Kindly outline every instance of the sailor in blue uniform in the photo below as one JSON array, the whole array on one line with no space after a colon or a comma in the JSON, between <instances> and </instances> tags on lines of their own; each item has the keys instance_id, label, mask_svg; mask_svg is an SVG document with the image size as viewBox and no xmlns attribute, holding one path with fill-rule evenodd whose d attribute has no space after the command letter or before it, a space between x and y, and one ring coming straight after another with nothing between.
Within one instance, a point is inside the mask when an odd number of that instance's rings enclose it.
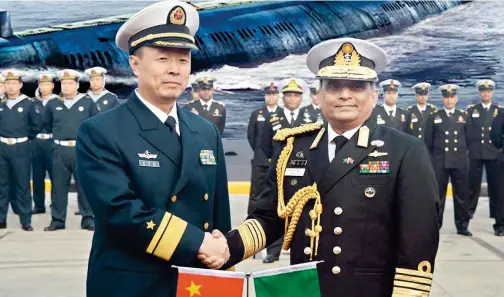
<instances>
[{"instance_id":1,"label":"sailor in blue uniform","mask_svg":"<svg viewBox=\"0 0 504 297\"><path fill-rule=\"evenodd\" d=\"M113 93L105 89L105 75L107 72L107 70L101 67L94 67L85 70L85 74L89 77L90 87L87 94L95 103L99 112L103 112L119 105L118 97Z\"/></svg>"},{"instance_id":2,"label":"sailor in blue uniform","mask_svg":"<svg viewBox=\"0 0 504 297\"><path fill-rule=\"evenodd\" d=\"M428 116L438 109L433 104L427 104L428 97L431 84L424 82L416 84L412 87L415 91L417 104L408 107L408 114L406 118L406 124L405 122L404 132L420 139L423 139Z\"/></svg>"},{"instance_id":3,"label":"sailor in blue uniform","mask_svg":"<svg viewBox=\"0 0 504 297\"><path fill-rule=\"evenodd\" d=\"M59 98L51 100L46 106L45 121L45 127L48 133L52 133L54 142L53 147L53 182L51 196L51 210L52 220L49 226L44 229L46 231L53 231L61 229L65 229L69 190L71 175L73 174L78 195L78 200L80 212L82 216L81 229L94 230L93 213L83 193L79 183L79 177L75 174L76 166L76 156L75 150L77 134L79 128L82 122L90 118L98 113L96 106L92 99L85 94L78 93L79 81L82 75L74 70L66 69L58 72L57 74L61 82L61 94Z\"/></svg>"},{"instance_id":4,"label":"sailor in blue uniform","mask_svg":"<svg viewBox=\"0 0 504 297\"><path fill-rule=\"evenodd\" d=\"M45 201L45 180L47 172L52 180L52 135L43 127L42 129L31 142L32 148L32 169L33 191L33 197L34 205L33 214L40 214L46 212ZM50 100L59 98L53 93L54 87L54 81L55 75L51 73L41 73L37 76L38 86L35 99L35 107L41 116L43 122L47 104Z\"/></svg>"},{"instance_id":5,"label":"sailor in blue uniform","mask_svg":"<svg viewBox=\"0 0 504 297\"><path fill-rule=\"evenodd\" d=\"M175 297L177 282L177 271L171 265L204 267L197 257L199 252L208 255L220 255L221 263L213 268L219 268L228 256L226 240L213 238L210 232L214 229L230 230L231 225L225 161L220 134L215 126L204 119L177 105L176 101L185 90L189 80L191 67L191 49L196 49L194 37L199 25L199 15L192 6L180 1L167 1L154 4L136 14L119 29L116 38L117 47L130 54L130 65L138 80L138 88L132 92L126 103L105 113L101 113L82 124L77 139L77 174L95 215L96 228L89 261L87 284L87 297Z\"/></svg>"},{"instance_id":6,"label":"sailor in blue uniform","mask_svg":"<svg viewBox=\"0 0 504 297\"><path fill-rule=\"evenodd\" d=\"M2 100L0 104L0 228L6 228L6 218L9 199L14 199L13 203L13 208L18 212L23 231L33 231L31 224L32 206L30 192L30 172L31 162L30 155L31 147L29 141L35 137L42 127L40 112L36 109L33 101L25 95L20 92L23 85L21 78L25 76L24 72L15 70L6 70L2 74L6 81L6 95Z\"/></svg>"},{"instance_id":7,"label":"sailor in blue uniform","mask_svg":"<svg viewBox=\"0 0 504 297\"><path fill-rule=\"evenodd\" d=\"M394 128L402 132L404 131L406 121L407 111L397 106L397 101L399 94L399 89L402 85L399 81L391 79L383 81L378 85L383 89L383 105L378 105L374 108L373 113L373 117L378 125L382 125Z\"/></svg>"},{"instance_id":8,"label":"sailor in blue uniform","mask_svg":"<svg viewBox=\"0 0 504 297\"><path fill-rule=\"evenodd\" d=\"M305 106L300 109L300 114L302 115L304 123L315 123L317 122L322 123L323 121L323 116L319 104L320 106L320 99L318 93L319 93L319 89L317 84L316 84L310 87L310 94L311 104Z\"/></svg>"},{"instance_id":9,"label":"sailor in blue uniform","mask_svg":"<svg viewBox=\"0 0 504 297\"><path fill-rule=\"evenodd\" d=\"M200 99L199 92L198 94L199 88L199 80L197 79L192 83L191 84L191 93L192 99L197 101L198 100Z\"/></svg>"}]
</instances>

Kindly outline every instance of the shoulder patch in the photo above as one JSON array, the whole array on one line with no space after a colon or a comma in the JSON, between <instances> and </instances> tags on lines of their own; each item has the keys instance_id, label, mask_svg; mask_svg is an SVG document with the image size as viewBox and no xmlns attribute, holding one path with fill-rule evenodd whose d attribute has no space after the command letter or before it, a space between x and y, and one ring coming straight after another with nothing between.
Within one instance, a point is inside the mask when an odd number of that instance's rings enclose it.
<instances>
[{"instance_id":1,"label":"shoulder patch","mask_svg":"<svg viewBox=\"0 0 504 297\"><path fill-rule=\"evenodd\" d=\"M276 132L275 137L274 135L273 140L278 141L283 141L289 137L292 136L303 134L309 132L320 130L323 126L323 124L321 123L310 123L299 127L282 129Z\"/></svg>"}]
</instances>

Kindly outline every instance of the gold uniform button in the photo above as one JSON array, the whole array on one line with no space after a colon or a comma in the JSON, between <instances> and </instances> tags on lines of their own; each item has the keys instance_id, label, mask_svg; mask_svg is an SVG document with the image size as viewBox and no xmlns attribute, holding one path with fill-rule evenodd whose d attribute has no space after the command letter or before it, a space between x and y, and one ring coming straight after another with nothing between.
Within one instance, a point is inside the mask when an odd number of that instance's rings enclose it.
<instances>
[{"instance_id":1,"label":"gold uniform button","mask_svg":"<svg viewBox=\"0 0 504 297\"><path fill-rule=\"evenodd\" d=\"M449 135L449 131L447 131L446 130L445 135Z\"/></svg>"},{"instance_id":2,"label":"gold uniform button","mask_svg":"<svg viewBox=\"0 0 504 297\"><path fill-rule=\"evenodd\" d=\"M337 207L334 209L334 213L337 215L341 215L343 211L341 207Z\"/></svg>"},{"instance_id":3,"label":"gold uniform button","mask_svg":"<svg viewBox=\"0 0 504 297\"><path fill-rule=\"evenodd\" d=\"M483 133L480 135L483 137L486 135Z\"/></svg>"},{"instance_id":4,"label":"gold uniform button","mask_svg":"<svg viewBox=\"0 0 504 297\"><path fill-rule=\"evenodd\" d=\"M457 150L456 146L453 150L456 152Z\"/></svg>"},{"instance_id":5,"label":"gold uniform button","mask_svg":"<svg viewBox=\"0 0 504 297\"><path fill-rule=\"evenodd\" d=\"M208 230L209 226L209 224L210 223L206 222L203 227L205 230Z\"/></svg>"},{"instance_id":6,"label":"gold uniform button","mask_svg":"<svg viewBox=\"0 0 504 297\"><path fill-rule=\"evenodd\" d=\"M492 142L490 139L489 141L490 145Z\"/></svg>"},{"instance_id":7,"label":"gold uniform button","mask_svg":"<svg viewBox=\"0 0 504 297\"><path fill-rule=\"evenodd\" d=\"M449 148L445 148L445 151L448 152L449 150Z\"/></svg>"},{"instance_id":8,"label":"gold uniform button","mask_svg":"<svg viewBox=\"0 0 504 297\"><path fill-rule=\"evenodd\" d=\"M341 253L342 251L342 249L338 246L337 246L333 248L333 253L337 255Z\"/></svg>"},{"instance_id":9,"label":"gold uniform button","mask_svg":"<svg viewBox=\"0 0 504 297\"><path fill-rule=\"evenodd\" d=\"M484 127L482 127L482 130L484 130Z\"/></svg>"},{"instance_id":10,"label":"gold uniform button","mask_svg":"<svg viewBox=\"0 0 504 297\"><path fill-rule=\"evenodd\" d=\"M206 201L208 201L209 197L210 196L206 193L205 192L204 199Z\"/></svg>"},{"instance_id":11,"label":"gold uniform button","mask_svg":"<svg viewBox=\"0 0 504 297\"><path fill-rule=\"evenodd\" d=\"M171 200L174 204L177 200L177 196L173 196L171 199Z\"/></svg>"},{"instance_id":12,"label":"gold uniform button","mask_svg":"<svg viewBox=\"0 0 504 297\"><path fill-rule=\"evenodd\" d=\"M418 130L418 131L422 131L422 130L421 126Z\"/></svg>"},{"instance_id":13,"label":"gold uniform button","mask_svg":"<svg viewBox=\"0 0 504 297\"><path fill-rule=\"evenodd\" d=\"M310 247L306 247L304 250L304 254L306 255L310 255L311 253L311 248Z\"/></svg>"},{"instance_id":14,"label":"gold uniform button","mask_svg":"<svg viewBox=\"0 0 504 297\"><path fill-rule=\"evenodd\" d=\"M458 143L458 140L456 139L455 138L454 143Z\"/></svg>"},{"instance_id":15,"label":"gold uniform button","mask_svg":"<svg viewBox=\"0 0 504 297\"><path fill-rule=\"evenodd\" d=\"M336 275L340 273L341 271L340 267L338 266L334 266L332 269L332 273Z\"/></svg>"},{"instance_id":16,"label":"gold uniform button","mask_svg":"<svg viewBox=\"0 0 504 297\"><path fill-rule=\"evenodd\" d=\"M481 139L481 143L484 143L486 141L482 140Z\"/></svg>"},{"instance_id":17,"label":"gold uniform button","mask_svg":"<svg viewBox=\"0 0 504 297\"><path fill-rule=\"evenodd\" d=\"M422 138L422 135L418 135L418 138Z\"/></svg>"},{"instance_id":18,"label":"gold uniform button","mask_svg":"<svg viewBox=\"0 0 504 297\"><path fill-rule=\"evenodd\" d=\"M447 139L445 139L445 143L449 143L449 140Z\"/></svg>"},{"instance_id":19,"label":"gold uniform button","mask_svg":"<svg viewBox=\"0 0 504 297\"><path fill-rule=\"evenodd\" d=\"M457 135L458 133L458 131L454 131L454 135Z\"/></svg>"},{"instance_id":20,"label":"gold uniform button","mask_svg":"<svg viewBox=\"0 0 504 297\"><path fill-rule=\"evenodd\" d=\"M337 235L340 235L342 232L342 228L341 227L337 227L334 229L334 233Z\"/></svg>"},{"instance_id":21,"label":"gold uniform button","mask_svg":"<svg viewBox=\"0 0 504 297\"><path fill-rule=\"evenodd\" d=\"M491 127L489 127L488 130L491 131Z\"/></svg>"}]
</instances>

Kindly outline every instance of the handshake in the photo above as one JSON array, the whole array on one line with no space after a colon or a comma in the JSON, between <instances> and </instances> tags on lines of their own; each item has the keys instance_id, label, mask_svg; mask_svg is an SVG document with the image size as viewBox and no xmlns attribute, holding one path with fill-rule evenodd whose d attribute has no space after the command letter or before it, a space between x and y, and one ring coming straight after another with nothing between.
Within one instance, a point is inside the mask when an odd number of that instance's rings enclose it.
<instances>
[{"instance_id":1,"label":"handshake","mask_svg":"<svg viewBox=\"0 0 504 297\"><path fill-rule=\"evenodd\" d=\"M198 255L198 259L206 266L211 269L219 269L229 260L230 254L226 238L224 236L219 230L214 230L211 234L207 232L204 237L203 242L199 250Z\"/></svg>"}]
</instances>

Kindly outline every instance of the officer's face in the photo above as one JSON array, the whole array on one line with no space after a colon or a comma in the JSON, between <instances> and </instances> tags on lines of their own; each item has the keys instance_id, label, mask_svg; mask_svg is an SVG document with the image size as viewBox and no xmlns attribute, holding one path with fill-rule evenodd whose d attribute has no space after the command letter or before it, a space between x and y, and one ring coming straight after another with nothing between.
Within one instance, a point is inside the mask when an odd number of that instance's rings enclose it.
<instances>
[{"instance_id":1,"label":"officer's face","mask_svg":"<svg viewBox=\"0 0 504 297\"><path fill-rule=\"evenodd\" d=\"M199 97L203 100L205 101L209 101L213 96L214 90L213 88L208 89L204 88L206 89L202 89L198 90Z\"/></svg>"},{"instance_id":2,"label":"officer's face","mask_svg":"<svg viewBox=\"0 0 504 297\"><path fill-rule=\"evenodd\" d=\"M5 93L5 88L6 90L5 83L0 83L0 96L3 96Z\"/></svg>"},{"instance_id":3,"label":"officer's face","mask_svg":"<svg viewBox=\"0 0 504 297\"><path fill-rule=\"evenodd\" d=\"M20 95L21 92L20 91L22 87L23 83L19 80L8 80L5 82L6 92L9 98L15 98Z\"/></svg>"},{"instance_id":4,"label":"officer's face","mask_svg":"<svg viewBox=\"0 0 504 297\"><path fill-rule=\"evenodd\" d=\"M100 75L96 76L94 76L90 78L90 87L92 91L100 91L103 89L104 85L104 77Z\"/></svg>"},{"instance_id":5,"label":"officer's face","mask_svg":"<svg viewBox=\"0 0 504 297\"><path fill-rule=\"evenodd\" d=\"M42 95L42 97L46 97L52 94L52 93L54 89L54 82L44 81L43 82L39 82L39 87L40 95Z\"/></svg>"},{"instance_id":6,"label":"officer's face","mask_svg":"<svg viewBox=\"0 0 504 297\"><path fill-rule=\"evenodd\" d=\"M143 96L151 100L163 102L176 100L185 90L189 80L191 65L191 53L189 49L145 47L142 47L137 55L131 55L129 59L130 65L134 73L137 77L139 90Z\"/></svg>"},{"instance_id":7,"label":"officer's face","mask_svg":"<svg viewBox=\"0 0 504 297\"><path fill-rule=\"evenodd\" d=\"M386 91L384 94L384 101L386 105L392 106L396 104L398 96L398 92L396 91Z\"/></svg>"},{"instance_id":8,"label":"officer's face","mask_svg":"<svg viewBox=\"0 0 504 297\"><path fill-rule=\"evenodd\" d=\"M40 82L38 85L39 90L42 97L46 97L52 94L53 92L54 87L54 83L52 82Z\"/></svg>"},{"instance_id":9,"label":"officer's face","mask_svg":"<svg viewBox=\"0 0 504 297\"><path fill-rule=\"evenodd\" d=\"M274 106L278 104L279 97L279 93L266 93L265 96L265 101L266 105L270 106Z\"/></svg>"},{"instance_id":10,"label":"officer's face","mask_svg":"<svg viewBox=\"0 0 504 297\"><path fill-rule=\"evenodd\" d=\"M315 94L310 94L310 97L312 101L312 103L318 106L320 105L320 100L318 92L317 94L313 95Z\"/></svg>"},{"instance_id":11,"label":"officer's face","mask_svg":"<svg viewBox=\"0 0 504 297\"><path fill-rule=\"evenodd\" d=\"M301 93L293 92L287 92L283 93L283 99L285 107L289 110L293 111L297 109L301 105L302 99L302 95Z\"/></svg>"},{"instance_id":12,"label":"officer's face","mask_svg":"<svg viewBox=\"0 0 504 297\"><path fill-rule=\"evenodd\" d=\"M487 103L489 103L492 99L494 92L493 90L481 90L480 93L481 101L486 104Z\"/></svg>"},{"instance_id":13,"label":"officer's face","mask_svg":"<svg viewBox=\"0 0 504 297\"><path fill-rule=\"evenodd\" d=\"M321 101L320 105L321 111L333 128L340 127L344 127L344 129L353 128L365 122L370 116L378 98L378 91L373 83L360 81L342 80L323 80L319 94Z\"/></svg>"},{"instance_id":14,"label":"officer's face","mask_svg":"<svg viewBox=\"0 0 504 297\"><path fill-rule=\"evenodd\" d=\"M74 98L77 94L77 92L79 85L77 81L70 79L66 79L61 81L61 92L64 97L70 99Z\"/></svg>"},{"instance_id":15,"label":"officer's face","mask_svg":"<svg viewBox=\"0 0 504 297\"><path fill-rule=\"evenodd\" d=\"M444 97L442 98L442 102L445 108L447 109L451 109L455 108L456 104L458 100L458 98L456 95L452 95L454 96Z\"/></svg>"},{"instance_id":16,"label":"officer's face","mask_svg":"<svg viewBox=\"0 0 504 297\"><path fill-rule=\"evenodd\" d=\"M425 105L428 99L428 95L422 95L416 94L416 99L418 104L421 105Z\"/></svg>"}]
</instances>

